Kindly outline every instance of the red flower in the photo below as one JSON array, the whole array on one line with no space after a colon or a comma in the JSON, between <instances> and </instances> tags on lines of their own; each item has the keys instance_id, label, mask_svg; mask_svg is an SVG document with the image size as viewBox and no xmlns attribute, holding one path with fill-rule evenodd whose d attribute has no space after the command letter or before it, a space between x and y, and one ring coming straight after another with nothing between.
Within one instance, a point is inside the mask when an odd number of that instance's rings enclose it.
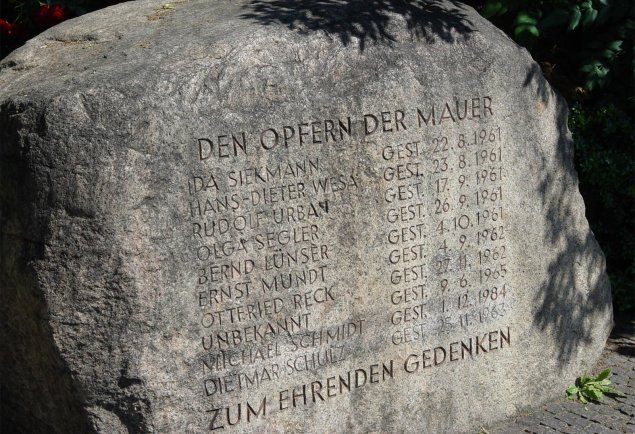
<instances>
[{"instance_id":1,"label":"red flower","mask_svg":"<svg viewBox=\"0 0 635 434\"><path fill-rule=\"evenodd\" d=\"M11 31L12 25L5 20L0 19L0 34L5 35L10 35L11 33Z\"/></svg>"},{"instance_id":2,"label":"red flower","mask_svg":"<svg viewBox=\"0 0 635 434\"><path fill-rule=\"evenodd\" d=\"M49 19L53 24L57 24L63 21L67 18L63 9L63 6L58 3L56 3L50 7L48 15Z\"/></svg>"},{"instance_id":3,"label":"red flower","mask_svg":"<svg viewBox=\"0 0 635 434\"><path fill-rule=\"evenodd\" d=\"M47 15L49 11L49 6L46 4L44 4L39 7L34 16L33 20L37 26L41 27L45 27L47 23Z\"/></svg>"},{"instance_id":4,"label":"red flower","mask_svg":"<svg viewBox=\"0 0 635 434\"><path fill-rule=\"evenodd\" d=\"M67 19L67 16L64 9L62 5L58 3L56 3L49 7L48 4L41 5L36 12L33 18L34 23L39 27L47 28L57 24Z\"/></svg>"},{"instance_id":5,"label":"red flower","mask_svg":"<svg viewBox=\"0 0 635 434\"><path fill-rule=\"evenodd\" d=\"M24 36L24 31L23 27L17 24L12 24L6 21L7 20L0 19L0 35L8 37L20 38Z\"/></svg>"}]
</instances>

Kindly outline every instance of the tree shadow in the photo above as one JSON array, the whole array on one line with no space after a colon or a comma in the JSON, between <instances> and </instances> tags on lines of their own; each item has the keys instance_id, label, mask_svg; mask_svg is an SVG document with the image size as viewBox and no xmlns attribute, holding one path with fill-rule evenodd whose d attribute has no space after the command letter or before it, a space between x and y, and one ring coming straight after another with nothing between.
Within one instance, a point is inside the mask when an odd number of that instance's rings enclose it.
<instances>
[{"instance_id":1,"label":"tree shadow","mask_svg":"<svg viewBox=\"0 0 635 434\"><path fill-rule=\"evenodd\" d=\"M618 346L616 350L619 354L629 357L635 358L635 344L629 343L623 343Z\"/></svg>"},{"instance_id":2,"label":"tree shadow","mask_svg":"<svg viewBox=\"0 0 635 434\"><path fill-rule=\"evenodd\" d=\"M544 237L545 246L552 252L547 277L534 297L535 306L534 325L555 338L559 346L558 358L561 363L565 364L580 356L580 352L590 348L599 355L612 326L612 305L609 280L606 271L605 258L583 214L583 204L579 197L578 178L574 165L573 143L567 126L568 109L564 100L553 91L544 78L538 65L534 64L527 74L524 85L535 90L537 104L547 107L555 104L553 121L557 127L557 141L554 145L555 156L542 155L542 165L536 172L541 177L538 192L542 201L542 212L547 221Z\"/></svg>"},{"instance_id":3,"label":"tree shadow","mask_svg":"<svg viewBox=\"0 0 635 434\"><path fill-rule=\"evenodd\" d=\"M628 317L617 317L615 320L616 326L612 332L611 337L612 343L616 346L615 351L619 354L628 357L635 357L635 320Z\"/></svg>"},{"instance_id":4,"label":"tree shadow","mask_svg":"<svg viewBox=\"0 0 635 434\"><path fill-rule=\"evenodd\" d=\"M392 45L396 40L393 16L401 16L405 21L407 29L414 39L423 39L432 43L436 37L448 42L455 42L458 38L467 37L473 30L472 23L468 18L468 11L465 5L454 0L445 1L437 0L427 1L419 0L253 0L244 6L241 18L254 21L263 25L283 25L302 34L319 31L324 31L327 35L338 37L344 46L349 45L355 39L359 40L360 51L364 51L368 42Z\"/></svg>"},{"instance_id":5,"label":"tree shadow","mask_svg":"<svg viewBox=\"0 0 635 434\"><path fill-rule=\"evenodd\" d=\"M530 68L527 72L523 84L524 87L534 87L537 96L544 105L548 104L554 95L553 96L553 91L544 77L542 70L537 63L533 62ZM565 123L569 112L565 111L564 113L558 113L558 121L564 114ZM567 135L566 127L564 130L565 136ZM561 129L560 136L562 137L563 132Z\"/></svg>"}]
</instances>

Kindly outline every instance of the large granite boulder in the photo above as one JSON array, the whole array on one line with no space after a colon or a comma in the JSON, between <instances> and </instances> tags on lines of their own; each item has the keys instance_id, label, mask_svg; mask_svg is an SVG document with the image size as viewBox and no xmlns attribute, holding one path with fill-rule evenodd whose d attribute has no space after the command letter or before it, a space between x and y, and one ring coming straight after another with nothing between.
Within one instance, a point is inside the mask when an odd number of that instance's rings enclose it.
<instances>
[{"instance_id":1,"label":"large granite boulder","mask_svg":"<svg viewBox=\"0 0 635 434\"><path fill-rule=\"evenodd\" d=\"M374 432L451 433L471 430L562 395L565 385L590 367L599 354L611 327L611 296L603 256L589 229L577 186L565 102L550 89L529 55L471 9L453 1L176 1L141 0L112 7L63 23L32 40L0 63L0 311L3 429L33 433Z\"/></svg>"}]
</instances>

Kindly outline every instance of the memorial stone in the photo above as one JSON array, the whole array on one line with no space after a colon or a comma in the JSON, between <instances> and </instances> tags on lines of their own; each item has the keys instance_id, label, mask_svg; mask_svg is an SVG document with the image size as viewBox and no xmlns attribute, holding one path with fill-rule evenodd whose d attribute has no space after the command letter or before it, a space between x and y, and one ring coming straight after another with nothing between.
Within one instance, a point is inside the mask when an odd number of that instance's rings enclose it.
<instances>
[{"instance_id":1,"label":"memorial stone","mask_svg":"<svg viewBox=\"0 0 635 434\"><path fill-rule=\"evenodd\" d=\"M469 432L562 395L565 386L595 363L611 327L611 298L604 260L587 223L575 173L565 103L545 81L530 55L470 8L453 1L175 1L143 0L125 3L62 23L28 42L0 63L0 264L3 424L8 430L36 433L376 432L445 433Z\"/></svg>"}]
</instances>

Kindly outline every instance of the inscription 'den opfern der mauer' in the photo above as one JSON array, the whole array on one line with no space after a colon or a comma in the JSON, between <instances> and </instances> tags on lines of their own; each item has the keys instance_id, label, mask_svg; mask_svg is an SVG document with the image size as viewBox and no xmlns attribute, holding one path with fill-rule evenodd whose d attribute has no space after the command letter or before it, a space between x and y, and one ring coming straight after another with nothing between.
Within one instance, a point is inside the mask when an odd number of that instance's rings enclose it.
<instances>
[{"instance_id":1,"label":"inscription 'den opfern der mauer'","mask_svg":"<svg viewBox=\"0 0 635 434\"><path fill-rule=\"evenodd\" d=\"M449 363L469 360L510 347L513 333L504 320L513 307L513 289L505 280L509 250L506 244L505 195L505 132L496 122L495 105L490 96L478 96L411 109L397 109L266 128L259 132L234 132L196 140L196 153L202 171L188 179L191 236L198 242L195 250L198 293L194 296L200 309L202 388L206 397L223 396L224 406L211 407L209 429L214 430L230 427L295 407L311 405L384 381L408 382L408 375L425 375L426 369ZM319 155L244 168L237 162L248 154L275 149L327 145L384 134L368 151L376 156L381 174L380 182L387 211L383 216L383 262L369 265L386 271L375 297L383 297L384 311L378 315L331 324L312 320L312 309L323 304L351 303L340 287L334 263L339 247L325 241L329 227L326 221L342 204L337 192L360 189L360 178L354 171L334 174L328 169L332 162ZM339 374L297 385L294 374L337 366L354 356L352 343L367 332L370 321L391 332L384 345L400 346L461 329L467 337L395 358L344 370ZM249 397L258 397L258 387L273 380L279 387L277 395L231 403L236 392L250 390ZM232 165L206 171L206 162L232 159ZM390 138L393 131L411 134L407 142L396 142ZM445 125L462 123L459 129L443 130Z\"/></svg>"}]
</instances>

